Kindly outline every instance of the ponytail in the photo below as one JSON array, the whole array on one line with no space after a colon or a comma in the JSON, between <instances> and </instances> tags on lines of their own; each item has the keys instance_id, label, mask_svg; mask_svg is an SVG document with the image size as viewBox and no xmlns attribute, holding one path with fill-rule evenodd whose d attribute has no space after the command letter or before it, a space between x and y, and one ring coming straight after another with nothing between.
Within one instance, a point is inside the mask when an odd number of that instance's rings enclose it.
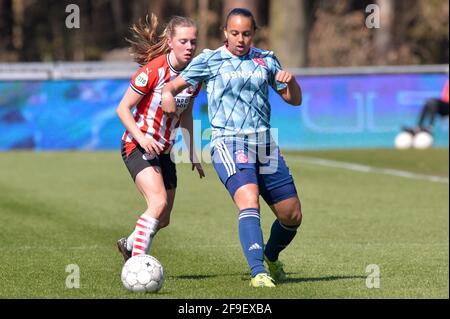
<instances>
[{"instance_id":1,"label":"ponytail","mask_svg":"<svg viewBox=\"0 0 450 319\"><path fill-rule=\"evenodd\" d=\"M143 23L140 18L138 23L134 24L131 28L132 35L132 39L126 39L130 44L130 50L135 61L142 66L148 63L153 59L159 56L170 52L170 48L167 41L174 36L177 27L196 27L195 23L191 18L176 16L172 17L168 24L160 35L158 35L158 26L159 28L158 18L152 12L150 20L147 14Z\"/></svg>"}]
</instances>

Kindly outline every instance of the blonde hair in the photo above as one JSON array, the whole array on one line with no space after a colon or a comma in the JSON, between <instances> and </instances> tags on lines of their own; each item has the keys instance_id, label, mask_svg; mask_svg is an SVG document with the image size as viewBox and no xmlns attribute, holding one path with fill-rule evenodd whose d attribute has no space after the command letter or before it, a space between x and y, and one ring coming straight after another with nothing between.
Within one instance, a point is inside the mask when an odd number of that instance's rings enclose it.
<instances>
[{"instance_id":1,"label":"blonde hair","mask_svg":"<svg viewBox=\"0 0 450 319\"><path fill-rule=\"evenodd\" d=\"M126 41L130 43L130 50L135 62L141 65L145 65L153 59L159 56L170 52L170 48L168 44L168 40L174 37L176 32L176 28L181 27L192 27L196 28L195 22L190 18L178 16L173 16L164 29L162 33L158 35L158 26L159 28L158 18L152 13L149 22L149 17L147 14L143 23L141 19L131 27L132 39L126 39Z\"/></svg>"}]
</instances>

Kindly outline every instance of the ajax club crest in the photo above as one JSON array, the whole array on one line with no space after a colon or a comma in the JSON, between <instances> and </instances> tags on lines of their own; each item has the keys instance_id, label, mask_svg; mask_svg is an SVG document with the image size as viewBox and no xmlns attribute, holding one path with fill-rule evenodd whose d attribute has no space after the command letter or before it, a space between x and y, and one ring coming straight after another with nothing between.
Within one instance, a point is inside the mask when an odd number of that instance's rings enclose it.
<instances>
[{"instance_id":1,"label":"ajax club crest","mask_svg":"<svg viewBox=\"0 0 450 319\"><path fill-rule=\"evenodd\" d=\"M243 150L239 150L235 152L236 158L236 162L239 163L245 164L248 163L248 157Z\"/></svg>"}]
</instances>

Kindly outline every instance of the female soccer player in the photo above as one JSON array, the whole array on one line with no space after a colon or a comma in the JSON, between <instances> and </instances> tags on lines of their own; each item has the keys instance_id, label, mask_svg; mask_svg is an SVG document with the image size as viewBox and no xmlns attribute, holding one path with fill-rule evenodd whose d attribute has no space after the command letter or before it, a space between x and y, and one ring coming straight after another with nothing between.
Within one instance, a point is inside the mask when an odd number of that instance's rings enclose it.
<instances>
[{"instance_id":1,"label":"female soccer player","mask_svg":"<svg viewBox=\"0 0 450 319\"><path fill-rule=\"evenodd\" d=\"M174 141L176 128L180 126L187 130L183 134L190 153L190 158L200 177L204 177L204 172L195 155L192 134L193 125L192 112L193 101L200 89L200 83L187 87L176 95L176 109L173 115L166 116L160 107L162 87L178 75L192 59L195 53L197 29L195 23L189 18L176 16L172 18L161 35L157 35L158 19L152 14L150 24L147 17L146 22L137 24L132 27L134 39L130 41L135 60L142 66L132 79L129 87L117 108L117 113L126 130L122 138L122 157L138 189L147 203L147 208L137 221L134 232L127 238L119 239L117 245L125 260L135 255L148 253L153 238L158 230L168 225L174 201L177 183L176 168L170 157L170 151ZM134 114L130 110L136 105Z\"/></svg>"},{"instance_id":2,"label":"female soccer player","mask_svg":"<svg viewBox=\"0 0 450 319\"><path fill-rule=\"evenodd\" d=\"M274 287L276 281L283 280L286 276L282 264L278 259L279 254L293 239L301 222L302 217L300 203L293 179L279 150L270 133L270 106L268 102L268 94L269 84L288 104L301 105L301 90L292 74L283 70L273 52L251 47L256 29L255 19L248 9L235 8L228 14L224 31L226 40L225 45L215 50L206 50L194 59L186 69L163 89L162 108L168 114L173 114L176 108L174 96L187 87L205 81L207 86L209 121L212 127L211 155L215 169L239 210L239 237L244 254L250 267L252 277L249 285L256 287ZM274 211L277 218L272 226L270 237L264 249L263 237L260 223L259 194ZM264 259L268 265L270 277L264 267Z\"/></svg>"}]
</instances>

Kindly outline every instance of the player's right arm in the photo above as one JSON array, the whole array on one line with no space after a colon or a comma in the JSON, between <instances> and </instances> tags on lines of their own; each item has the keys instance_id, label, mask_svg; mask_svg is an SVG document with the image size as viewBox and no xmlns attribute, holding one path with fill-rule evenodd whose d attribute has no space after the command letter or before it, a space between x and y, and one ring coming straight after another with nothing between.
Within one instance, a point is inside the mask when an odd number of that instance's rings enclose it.
<instances>
[{"instance_id":1,"label":"player's right arm","mask_svg":"<svg viewBox=\"0 0 450 319\"><path fill-rule=\"evenodd\" d=\"M204 52L198 56L194 58L191 62L174 80L170 82L165 85L162 91L162 99L161 103L162 109L164 113L170 116L175 114L176 110L176 103L174 97L182 91L191 85L194 86L203 81L208 79L209 75L209 69L206 61L205 60L205 52L208 52L210 50L204 50Z\"/></svg>"},{"instance_id":2,"label":"player's right arm","mask_svg":"<svg viewBox=\"0 0 450 319\"><path fill-rule=\"evenodd\" d=\"M137 126L132 113L131 109L140 102L143 97L144 96L137 93L130 87L129 87L118 106L116 112L119 118L127 130L145 151L153 155L159 155L163 148L160 144L155 141L152 137L146 137L142 131Z\"/></svg>"}]
</instances>

